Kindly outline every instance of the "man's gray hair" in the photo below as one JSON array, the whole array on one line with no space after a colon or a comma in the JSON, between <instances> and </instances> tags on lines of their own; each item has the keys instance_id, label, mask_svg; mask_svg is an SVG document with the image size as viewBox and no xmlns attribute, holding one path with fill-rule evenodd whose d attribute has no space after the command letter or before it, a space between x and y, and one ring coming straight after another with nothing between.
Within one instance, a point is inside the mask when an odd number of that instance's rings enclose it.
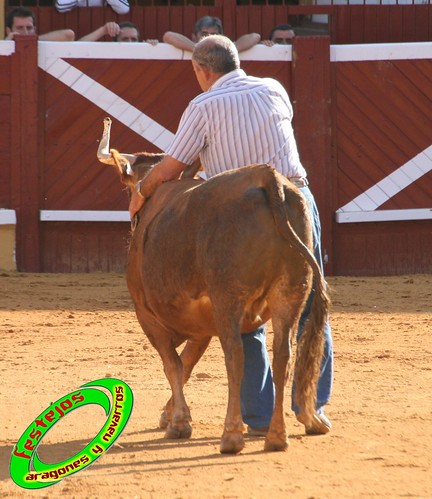
<instances>
[{"instance_id":1,"label":"man's gray hair","mask_svg":"<svg viewBox=\"0 0 432 499\"><path fill-rule=\"evenodd\" d=\"M223 27L222 22L218 17L210 16L204 16L197 21L194 27L194 35L198 35L201 30L205 28L215 28L217 29L219 34L223 34Z\"/></svg>"},{"instance_id":2,"label":"man's gray hair","mask_svg":"<svg viewBox=\"0 0 432 499\"><path fill-rule=\"evenodd\" d=\"M199 65L208 68L214 73L225 74L236 69L240 69L240 63L238 51L235 45L230 39L223 35L209 35L200 40L195 46L192 56L193 61Z\"/></svg>"}]
</instances>

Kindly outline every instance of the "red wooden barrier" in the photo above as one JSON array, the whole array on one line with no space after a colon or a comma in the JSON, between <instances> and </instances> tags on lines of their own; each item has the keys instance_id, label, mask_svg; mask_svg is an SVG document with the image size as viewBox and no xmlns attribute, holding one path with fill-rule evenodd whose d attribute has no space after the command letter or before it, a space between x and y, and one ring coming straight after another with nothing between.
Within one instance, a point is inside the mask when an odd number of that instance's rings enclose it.
<instances>
[{"instance_id":1,"label":"red wooden barrier","mask_svg":"<svg viewBox=\"0 0 432 499\"><path fill-rule=\"evenodd\" d=\"M295 130L302 159L309 173L312 189L317 199L323 224L323 247L329 258L326 273L372 275L431 271L432 227L429 213L432 188L430 164L432 128L432 94L430 44L388 47L389 58L376 57L384 48L333 46L330 52L329 37L298 37L293 44L293 61L243 60L242 67L251 74L276 77L285 85L293 101L295 110ZM106 44L57 44L57 57L51 44L41 44L39 56L43 69L37 69L37 39L27 37L18 41L14 55L0 58L0 68L10 69L10 80L0 80L0 107L7 118L0 117L0 128L11 141L0 140L6 150L0 158L10 158L10 165L0 169L0 177L9 191L0 186L0 206L17 211L17 261L19 270L60 272L123 271L126 257L128 224L119 222L39 221L40 210L127 210L127 200L116 175L109 167L102 167L96 160L97 141L100 137L103 119L118 96L171 132L175 131L181 113L189 100L199 91L188 60L166 59L115 58L112 53L125 48L113 43L107 60ZM113 145L127 152L145 148L156 150L151 140L145 141L139 128L135 132L117 116L113 134ZM100 92L114 92L97 103L97 95L85 96L85 88L101 84ZM363 222L334 222L336 217L361 217ZM125 54L146 48L133 44ZM346 48L355 58L342 58ZM409 177L409 182L401 187L398 182ZM365 195L368 203L376 206L363 208ZM365 48L372 51L367 57L362 57ZM375 216L381 217L380 223L372 222ZM337 54L343 54L340 63Z\"/></svg>"},{"instance_id":2,"label":"red wooden barrier","mask_svg":"<svg viewBox=\"0 0 432 499\"><path fill-rule=\"evenodd\" d=\"M222 0L213 6L186 5L180 6L132 5L128 15L118 16L108 7L78 8L64 14L58 13L54 7L38 6L31 7L37 17L39 34L56 29L69 28L74 30L78 39L110 21L133 21L140 29L144 39L152 38L161 40L164 33L169 30L179 32L190 37L196 20L205 15L217 16L222 20L226 35L234 39L247 32L257 32L266 40L272 27L280 23L289 22L299 28L299 33L313 35L317 31L330 36L332 43L342 44L363 43L385 43L427 41L432 40L432 3L408 5L238 5L232 0ZM328 16L328 26L324 23L314 23L315 16Z\"/></svg>"},{"instance_id":3,"label":"red wooden barrier","mask_svg":"<svg viewBox=\"0 0 432 499\"><path fill-rule=\"evenodd\" d=\"M331 193L332 181L331 148L331 99L329 38L321 37L298 37L294 40L293 51L293 87L292 96L294 100L295 119L294 124L299 146L300 157L308 173L308 177L320 211L323 231L322 238L322 247L323 257L328 263L326 273L332 273L333 262L331 230L332 224L332 197Z\"/></svg>"},{"instance_id":4,"label":"red wooden barrier","mask_svg":"<svg viewBox=\"0 0 432 499\"><path fill-rule=\"evenodd\" d=\"M11 102L12 56L4 56L0 58L0 73L2 76L0 79L0 149L1 153L0 158L0 208L10 208L11 204L10 198L11 190L10 179L11 157L11 122L12 104Z\"/></svg>"},{"instance_id":5,"label":"red wooden barrier","mask_svg":"<svg viewBox=\"0 0 432 499\"><path fill-rule=\"evenodd\" d=\"M17 226L17 267L28 272L35 272L40 271L39 249L39 182L40 176L39 165L40 161L38 144L43 131L38 128L38 93L37 40L36 36L28 36L19 38L16 42L16 52L12 60L11 86L12 90L11 137L11 208L15 209L20 222Z\"/></svg>"}]
</instances>

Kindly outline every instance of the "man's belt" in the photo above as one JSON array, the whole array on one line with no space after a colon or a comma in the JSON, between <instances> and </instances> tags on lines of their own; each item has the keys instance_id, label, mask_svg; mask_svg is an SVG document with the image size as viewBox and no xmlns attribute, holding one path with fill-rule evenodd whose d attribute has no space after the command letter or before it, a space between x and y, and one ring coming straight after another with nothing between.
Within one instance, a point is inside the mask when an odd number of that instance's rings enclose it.
<instances>
[{"instance_id":1,"label":"man's belt","mask_svg":"<svg viewBox=\"0 0 432 499\"><path fill-rule=\"evenodd\" d=\"M290 182L291 182L297 187L302 188L300 187L305 187L309 185L307 178L303 177L287 177Z\"/></svg>"}]
</instances>

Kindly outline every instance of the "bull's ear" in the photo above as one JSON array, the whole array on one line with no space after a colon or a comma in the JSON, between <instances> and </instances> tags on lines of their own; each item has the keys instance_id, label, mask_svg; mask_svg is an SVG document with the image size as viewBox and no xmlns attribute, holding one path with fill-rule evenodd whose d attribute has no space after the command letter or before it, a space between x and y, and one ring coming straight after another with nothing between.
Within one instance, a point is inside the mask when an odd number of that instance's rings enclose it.
<instances>
[{"instance_id":1,"label":"bull's ear","mask_svg":"<svg viewBox=\"0 0 432 499\"><path fill-rule=\"evenodd\" d=\"M121 154L116 150L114 149L110 149L110 153L112 157L113 161L113 163L117 168L121 176L130 175L132 172L131 166L128 160Z\"/></svg>"}]
</instances>

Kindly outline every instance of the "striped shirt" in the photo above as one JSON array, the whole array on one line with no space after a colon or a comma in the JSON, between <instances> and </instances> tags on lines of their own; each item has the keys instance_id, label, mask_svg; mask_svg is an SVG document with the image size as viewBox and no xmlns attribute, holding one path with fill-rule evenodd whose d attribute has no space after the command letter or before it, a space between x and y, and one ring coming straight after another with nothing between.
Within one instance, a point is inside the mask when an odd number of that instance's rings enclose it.
<instances>
[{"instance_id":1,"label":"striped shirt","mask_svg":"<svg viewBox=\"0 0 432 499\"><path fill-rule=\"evenodd\" d=\"M120 15L123 15L128 13L130 9L129 5L128 0L65 0L56 0L55 5L56 9L61 13L68 12L77 7L101 7L107 4L109 4L116 13Z\"/></svg>"},{"instance_id":2,"label":"striped shirt","mask_svg":"<svg viewBox=\"0 0 432 499\"><path fill-rule=\"evenodd\" d=\"M306 172L300 161L292 125L293 109L287 93L281 84L273 79L248 76L243 70L237 69L224 75L215 82L210 89L194 98L183 113L177 132L166 153L182 163L190 164L199 156L208 178L224 171L258 163L267 163L287 177L306 177Z\"/></svg>"}]
</instances>

